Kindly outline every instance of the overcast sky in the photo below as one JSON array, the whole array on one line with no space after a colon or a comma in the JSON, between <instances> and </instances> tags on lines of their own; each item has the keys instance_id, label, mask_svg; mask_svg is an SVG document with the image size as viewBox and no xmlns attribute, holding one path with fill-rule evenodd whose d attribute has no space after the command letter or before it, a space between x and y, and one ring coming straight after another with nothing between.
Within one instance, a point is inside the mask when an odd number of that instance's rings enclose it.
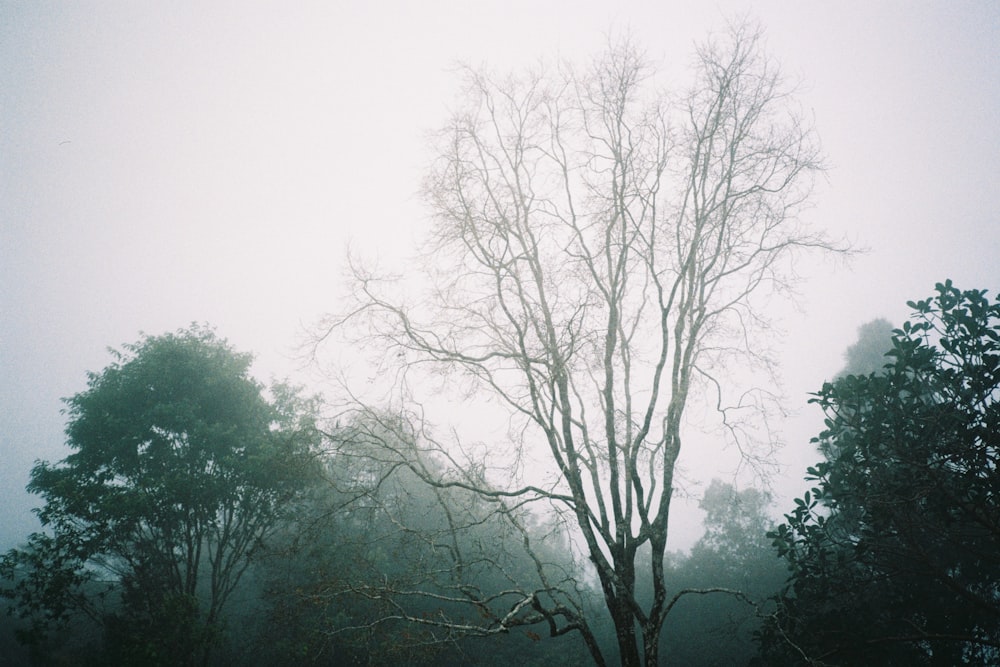
<instances>
[{"instance_id":1,"label":"overcast sky","mask_svg":"<svg viewBox=\"0 0 1000 667\"><path fill-rule=\"evenodd\" d=\"M86 374L108 364L107 348L204 320L241 349L256 353L259 378L294 374L291 353L302 327L336 306L346 242L393 261L419 237L428 217L415 193L428 158L426 133L444 122L456 91L455 63L463 61L504 70L548 56L582 60L600 51L609 32L629 30L669 79L682 79L694 43L731 16L747 13L765 28L769 50L802 85L799 100L815 122L831 167L807 215L811 224L871 249L848 267L803 266L802 311L782 315L786 403L802 413L785 423L787 476L796 480L813 457L806 444L821 420L805 407L806 394L836 372L859 324L883 315L899 325L907 313L906 300L930 295L935 282L951 277L960 288L1000 289L1000 2L698 2L466 1L374 2L0 2L0 503L0 550L14 545L36 526L28 510L37 502L23 492L33 460L64 458L61 399L85 388Z\"/></svg>"}]
</instances>

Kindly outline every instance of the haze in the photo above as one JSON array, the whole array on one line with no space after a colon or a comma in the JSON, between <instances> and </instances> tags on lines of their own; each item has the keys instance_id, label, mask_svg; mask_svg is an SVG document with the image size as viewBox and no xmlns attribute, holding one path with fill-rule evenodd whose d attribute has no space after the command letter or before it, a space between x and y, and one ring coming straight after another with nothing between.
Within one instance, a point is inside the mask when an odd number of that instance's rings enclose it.
<instances>
[{"instance_id":1,"label":"haze","mask_svg":"<svg viewBox=\"0 0 1000 667\"><path fill-rule=\"evenodd\" d=\"M629 30L671 77L682 81L693 42L731 16L749 12L766 30L768 48L801 84L800 101L814 119L831 167L808 215L811 224L870 249L848 265L801 266L801 310L790 306L777 313L786 335L780 342L788 409L800 411L780 425L788 445L780 455L787 498L815 456L807 440L818 431L819 416L805 407L806 395L838 371L858 326L880 316L898 324L906 315L905 300L929 296L935 282L950 278L963 289L1000 287L1000 5L986 1L941 3L684 3L551 2L541 9L529 2L317 3L182 3L178 4L5 2L0 8L0 403L0 549L12 547L36 527L25 486L33 460L64 458L60 399L85 388L86 373L106 366L109 347L204 320L257 359L258 377L287 376L313 383L293 357L303 329L337 304L347 242L390 265L406 255L428 222L416 191L429 158L425 134L445 121L456 90L455 62L486 63L500 72L542 58L584 59L602 49L609 31ZM688 461L693 478L726 475L711 462Z\"/></svg>"}]
</instances>

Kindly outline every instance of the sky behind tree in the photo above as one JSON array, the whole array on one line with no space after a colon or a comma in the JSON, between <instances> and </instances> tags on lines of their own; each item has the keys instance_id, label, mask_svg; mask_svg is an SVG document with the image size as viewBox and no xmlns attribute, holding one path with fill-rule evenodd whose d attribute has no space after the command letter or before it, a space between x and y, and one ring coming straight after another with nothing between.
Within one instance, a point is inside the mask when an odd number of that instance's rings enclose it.
<instances>
[{"instance_id":1,"label":"sky behind tree","mask_svg":"<svg viewBox=\"0 0 1000 667\"><path fill-rule=\"evenodd\" d=\"M12 546L37 525L28 510L38 502L23 492L33 460L64 458L62 399L85 388L87 371L100 371L110 360L106 347L208 321L239 349L256 353L258 377L301 375L293 353L303 328L337 305L347 243L391 268L408 254L429 222L417 192L429 158L427 134L444 122L459 90L455 63L486 64L499 72L553 58L586 60L606 46L608 36L628 31L672 86L684 85L694 43L733 17L746 15L763 25L769 50L800 85L798 100L816 127L830 166L805 217L811 225L870 249L848 265L803 263L799 304L773 304L788 407L802 412L777 426L785 431L784 476L795 482L815 456L806 443L818 430L819 416L805 407L806 394L837 372L860 324L881 316L902 323L906 300L930 295L934 282L951 277L960 288L1000 289L1000 7L992 2L638 2L489 2L135 3L3 2L0 8L0 270L0 549ZM726 477L716 461L686 461L693 478Z\"/></svg>"}]
</instances>

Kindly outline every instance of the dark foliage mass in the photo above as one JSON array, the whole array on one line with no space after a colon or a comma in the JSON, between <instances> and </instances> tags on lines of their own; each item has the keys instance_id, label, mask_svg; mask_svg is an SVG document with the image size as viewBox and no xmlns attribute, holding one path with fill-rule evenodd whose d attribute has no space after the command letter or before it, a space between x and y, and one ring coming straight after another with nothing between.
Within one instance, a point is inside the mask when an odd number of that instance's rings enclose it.
<instances>
[{"instance_id":1,"label":"dark foliage mass","mask_svg":"<svg viewBox=\"0 0 1000 667\"><path fill-rule=\"evenodd\" d=\"M915 313L894 335L886 366L879 373L848 375L825 385L813 400L827 413L826 429L819 437L828 458L808 471L816 483L772 535L793 573L777 612L762 634L764 664L895 665L1000 664L1000 476L997 469L1000 441L1000 302L990 300L984 291L960 291L949 282L937 285L936 296L909 304Z\"/></svg>"},{"instance_id":2,"label":"dark foliage mass","mask_svg":"<svg viewBox=\"0 0 1000 667\"><path fill-rule=\"evenodd\" d=\"M146 338L115 353L115 361L101 372L89 375L88 389L68 399L67 445L74 451L60 463L37 462L28 488L45 502L37 513L45 531L33 534L25 547L8 552L0 563L3 596L11 600L24 623L19 636L37 649L40 661L57 658L40 649L50 636L75 635L79 644L64 647L79 663L89 654L100 664L182 665L208 662L222 630L223 611L262 542L276 525L284 503L296 493L316 438L311 405L286 388L277 386L270 401L249 374L250 356L238 353L208 329L196 327L173 334Z\"/></svg>"}]
</instances>

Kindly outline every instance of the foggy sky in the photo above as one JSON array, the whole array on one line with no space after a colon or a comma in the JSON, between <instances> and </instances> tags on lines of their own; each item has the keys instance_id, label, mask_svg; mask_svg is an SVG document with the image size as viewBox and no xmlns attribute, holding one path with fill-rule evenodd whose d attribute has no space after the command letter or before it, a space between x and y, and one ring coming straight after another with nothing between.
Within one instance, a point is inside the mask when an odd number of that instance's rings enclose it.
<instances>
[{"instance_id":1,"label":"foggy sky","mask_svg":"<svg viewBox=\"0 0 1000 667\"><path fill-rule=\"evenodd\" d=\"M805 218L812 224L871 250L848 265L802 264L801 311L784 307L778 315L787 335L781 344L788 407L802 412L785 423L787 477L794 482L815 458L806 444L821 422L805 405L806 395L839 370L859 324L880 316L901 324L907 300L930 295L934 282L951 277L959 288L1000 289L1000 8L996 2L721 2L713 8L690 2L565 2L72 3L0 2L0 503L0 549L9 548L37 526L28 509L38 502L23 492L33 460L64 458L62 398L84 389L87 371L98 371L110 361L106 348L205 320L242 350L256 352L258 378L297 374L292 351L303 326L337 305L347 241L390 264L405 254L428 220L416 194L428 155L426 133L444 122L456 92L455 62L486 63L501 71L548 56L583 60L602 50L608 32L629 30L672 80L683 81L693 43L730 16L748 12L765 27L768 46L792 79L801 81L799 100L816 124L830 167ZM710 464L691 460L690 470L712 476Z\"/></svg>"}]
</instances>

